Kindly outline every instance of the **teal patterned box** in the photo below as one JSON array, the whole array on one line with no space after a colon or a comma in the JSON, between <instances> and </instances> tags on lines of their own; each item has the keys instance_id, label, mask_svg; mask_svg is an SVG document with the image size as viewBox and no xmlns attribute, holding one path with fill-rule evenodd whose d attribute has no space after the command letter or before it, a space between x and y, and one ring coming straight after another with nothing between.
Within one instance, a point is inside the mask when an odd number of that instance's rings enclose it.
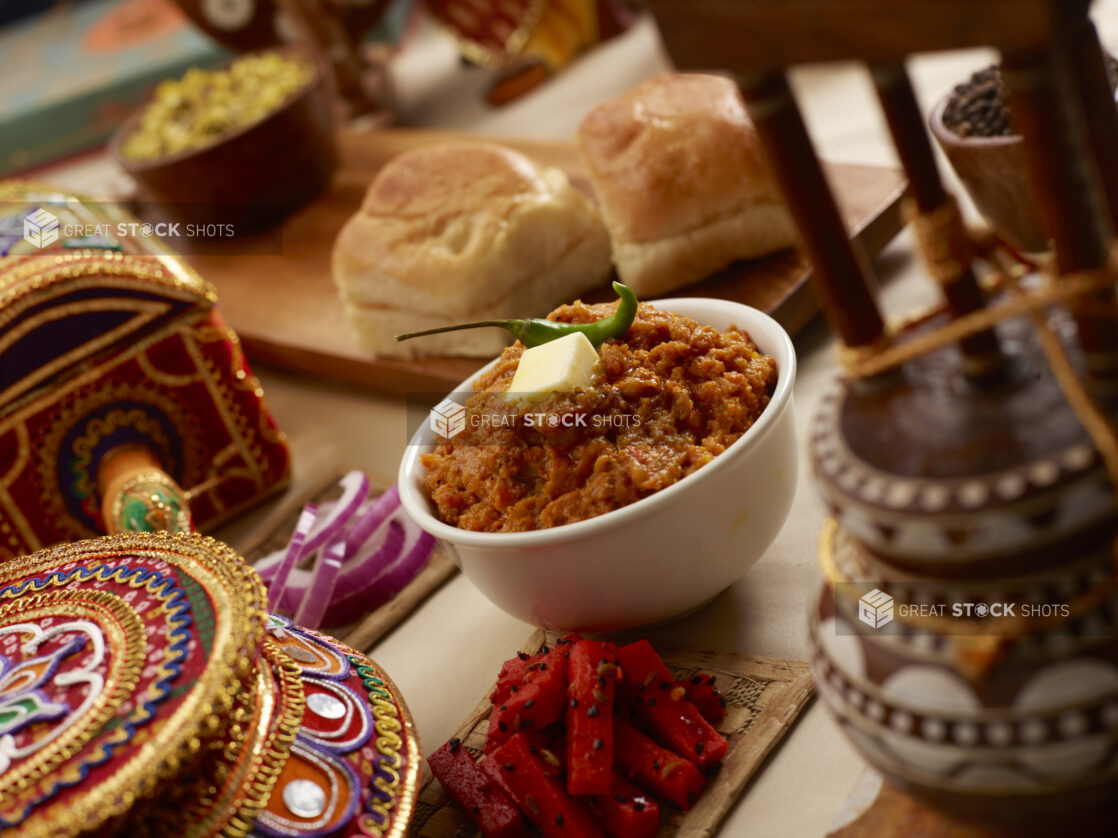
<instances>
[{"instance_id":1,"label":"teal patterned box","mask_svg":"<svg viewBox=\"0 0 1118 838\"><path fill-rule=\"evenodd\" d=\"M166 78L179 76L191 66L211 67L228 59L229 54L189 22L171 0L87 0L0 28L0 176L33 167L103 142L142 101L153 85Z\"/></svg>"}]
</instances>

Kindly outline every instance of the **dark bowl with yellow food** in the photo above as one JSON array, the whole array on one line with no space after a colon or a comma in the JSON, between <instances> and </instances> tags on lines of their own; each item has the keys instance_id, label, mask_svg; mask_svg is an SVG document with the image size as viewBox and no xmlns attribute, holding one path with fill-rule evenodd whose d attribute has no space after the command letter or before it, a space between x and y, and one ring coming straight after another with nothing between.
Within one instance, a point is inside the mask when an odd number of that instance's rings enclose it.
<instances>
[{"instance_id":1,"label":"dark bowl with yellow food","mask_svg":"<svg viewBox=\"0 0 1118 838\"><path fill-rule=\"evenodd\" d=\"M190 69L181 79L161 83L147 103L123 123L110 142L110 151L125 171L137 181L139 199L153 203L142 215L199 225L232 225L233 235L267 230L320 193L328 184L337 164L330 79L324 65L311 51L296 47L284 47L240 56L217 70Z\"/></svg>"}]
</instances>

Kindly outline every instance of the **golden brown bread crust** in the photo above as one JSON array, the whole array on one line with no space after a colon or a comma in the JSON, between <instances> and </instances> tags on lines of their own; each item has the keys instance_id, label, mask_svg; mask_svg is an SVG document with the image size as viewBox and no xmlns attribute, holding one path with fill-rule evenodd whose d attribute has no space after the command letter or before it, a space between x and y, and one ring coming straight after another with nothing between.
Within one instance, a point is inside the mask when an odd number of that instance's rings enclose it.
<instances>
[{"instance_id":1,"label":"golden brown bread crust","mask_svg":"<svg viewBox=\"0 0 1118 838\"><path fill-rule=\"evenodd\" d=\"M523 196L548 191L535 164L522 155L496 144L477 142L453 142L421 147L399 154L380 171L367 191L361 211L369 217L421 217L431 214L461 214L485 209L491 200L517 199Z\"/></svg>"},{"instance_id":2,"label":"golden brown bread crust","mask_svg":"<svg viewBox=\"0 0 1118 838\"><path fill-rule=\"evenodd\" d=\"M581 124L577 137L613 243L614 258L623 279L635 285L638 292L655 293L701 279L703 275L670 273L690 265L708 272L736 260L788 247L794 239L793 227L765 162L763 152L735 85L727 79L708 75L667 73L651 79L628 93L593 110ZM693 253L697 241L719 253L707 260L673 258L674 240ZM757 230L742 238L741 231L750 227L755 213ZM737 244L724 239L731 235L740 237ZM646 254L641 245L657 245Z\"/></svg>"},{"instance_id":3,"label":"golden brown bread crust","mask_svg":"<svg viewBox=\"0 0 1118 838\"><path fill-rule=\"evenodd\" d=\"M392 334L479 319L540 316L602 282L609 271L609 237L593 205L557 169L541 168L519 153L488 142L456 142L421 147L402 153L385 165L369 187L360 210L346 222L334 245L332 273L352 323L370 352L408 357L432 354L494 354L504 343L505 333L485 331L395 343Z\"/></svg>"}]
</instances>

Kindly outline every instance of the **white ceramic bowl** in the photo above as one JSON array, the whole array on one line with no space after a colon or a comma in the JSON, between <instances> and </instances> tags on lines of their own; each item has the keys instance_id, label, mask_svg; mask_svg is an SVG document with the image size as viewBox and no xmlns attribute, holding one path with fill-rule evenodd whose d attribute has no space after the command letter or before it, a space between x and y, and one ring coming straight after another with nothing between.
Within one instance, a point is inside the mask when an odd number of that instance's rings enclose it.
<instances>
[{"instance_id":1,"label":"white ceramic bowl","mask_svg":"<svg viewBox=\"0 0 1118 838\"><path fill-rule=\"evenodd\" d=\"M515 533L470 532L439 521L423 484L425 473L418 456L434 448L434 434L426 422L410 441L399 470L399 491L403 506L420 527L443 541L466 577L502 610L527 622L553 630L610 631L662 622L695 610L729 586L763 555L782 527L793 501L798 471L792 394L797 364L792 342L780 325L766 314L744 305L714 299L682 298L659 301L653 304L723 330L735 324L749 333L761 351L776 358L779 376L773 398L753 427L718 457L679 482L633 504L588 520L548 529ZM457 387L456 392L472 391L473 376Z\"/></svg>"}]
</instances>

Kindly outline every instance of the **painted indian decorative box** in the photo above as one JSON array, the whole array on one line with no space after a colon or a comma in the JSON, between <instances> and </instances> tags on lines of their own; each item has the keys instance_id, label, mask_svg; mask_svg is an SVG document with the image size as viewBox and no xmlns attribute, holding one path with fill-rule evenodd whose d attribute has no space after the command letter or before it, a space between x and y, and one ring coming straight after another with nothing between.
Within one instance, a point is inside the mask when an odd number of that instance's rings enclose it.
<instances>
[{"instance_id":1,"label":"painted indian decorative box","mask_svg":"<svg viewBox=\"0 0 1118 838\"><path fill-rule=\"evenodd\" d=\"M414 807L421 760L414 725L395 685L374 661L347 646L266 612L265 592L257 574L231 549L200 534L123 533L61 546L0 564L0 833L24 836L139 836L317 838L340 835L403 838Z\"/></svg>"},{"instance_id":2,"label":"painted indian decorative box","mask_svg":"<svg viewBox=\"0 0 1118 838\"><path fill-rule=\"evenodd\" d=\"M0 560L47 546L121 530L213 528L285 486L291 469L288 444L265 407L259 382L251 373L236 334L220 319L215 289L151 235L113 236L136 221L114 205L92 203L37 184L11 181L0 186Z\"/></svg>"}]
</instances>

